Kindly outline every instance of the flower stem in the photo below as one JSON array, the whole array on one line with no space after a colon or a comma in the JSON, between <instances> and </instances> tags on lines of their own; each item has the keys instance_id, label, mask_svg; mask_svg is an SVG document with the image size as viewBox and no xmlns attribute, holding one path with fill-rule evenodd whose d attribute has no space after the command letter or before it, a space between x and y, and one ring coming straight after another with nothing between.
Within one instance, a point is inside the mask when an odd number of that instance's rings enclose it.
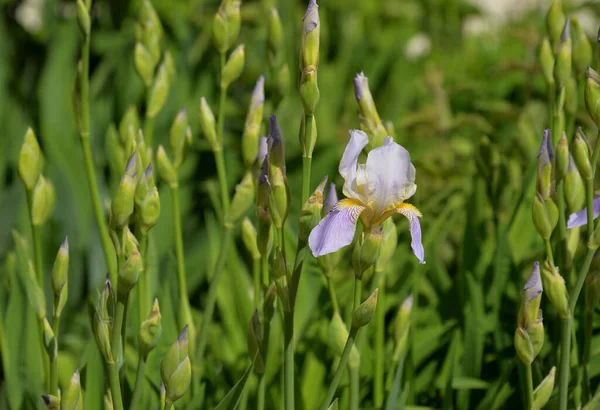
<instances>
[{"instance_id":1,"label":"flower stem","mask_svg":"<svg viewBox=\"0 0 600 410\"><path fill-rule=\"evenodd\" d=\"M307 145L304 149L303 156L302 161L303 159L302 197L302 201L301 206L307 201L310 195L310 182L311 174L312 152L310 145L312 145L312 141L314 136L312 135L314 116L312 115L304 115L305 123L305 133L304 144Z\"/></svg>"},{"instance_id":2,"label":"flower stem","mask_svg":"<svg viewBox=\"0 0 600 410\"><path fill-rule=\"evenodd\" d=\"M181 221L181 212L180 208L178 186L173 186L171 189L173 208L173 221L175 232L175 242L177 262L177 272L180 302L180 306L181 310L179 316L180 321L179 326L181 328L187 324L191 327L192 323L191 309L189 303L187 288L182 234Z\"/></svg>"},{"instance_id":3,"label":"flower stem","mask_svg":"<svg viewBox=\"0 0 600 410\"><path fill-rule=\"evenodd\" d=\"M340 311L335 290L331 276L332 272L328 272L326 276L327 285L333 307L333 309L335 313L339 313Z\"/></svg>"},{"instance_id":4,"label":"flower stem","mask_svg":"<svg viewBox=\"0 0 600 410\"><path fill-rule=\"evenodd\" d=\"M129 406L130 410L134 410L139 408L141 399L142 398L146 361L142 355L140 354L137 368L135 385L131 401Z\"/></svg>"},{"instance_id":5,"label":"flower stem","mask_svg":"<svg viewBox=\"0 0 600 410\"><path fill-rule=\"evenodd\" d=\"M266 389L264 373L263 375L259 375L258 389L257 396L257 410L264 410L265 406L265 397Z\"/></svg>"},{"instance_id":6,"label":"flower stem","mask_svg":"<svg viewBox=\"0 0 600 410\"><path fill-rule=\"evenodd\" d=\"M90 143L89 114L89 65L90 43L90 35L82 43L81 68L81 72L79 78L80 100L80 139L84 158L86 174L96 221L99 231L108 271L111 282L116 286L117 280L117 270L115 252L108 230L101 203Z\"/></svg>"},{"instance_id":7,"label":"flower stem","mask_svg":"<svg viewBox=\"0 0 600 410\"><path fill-rule=\"evenodd\" d=\"M526 364L525 367L526 378L527 388L527 409L531 409L533 404L533 386L532 369L531 364Z\"/></svg>"},{"instance_id":8,"label":"flower stem","mask_svg":"<svg viewBox=\"0 0 600 410\"><path fill-rule=\"evenodd\" d=\"M357 310L355 309L361 304L362 286L362 278L359 278L361 277L355 275L354 292L354 299L353 310Z\"/></svg>"},{"instance_id":9,"label":"flower stem","mask_svg":"<svg viewBox=\"0 0 600 410\"><path fill-rule=\"evenodd\" d=\"M260 305L261 285L260 259L253 259L252 263L253 273L254 297L254 304L256 309L260 309Z\"/></svg>"},{"instance_id":10,"label":"flower stem","mask_svg":"<svg viewBox=\"0 0 600 410\"><path fill-rule=\"evenodd\" d=\"M268 288L269 284L269 266L268 257L269 256L265 255L261 257L262 281L263 288L266 290Z\"/></svg>"},{"instance_id":11,"label":"flower stem","mask_svg":"<svg viewBox=\"0 0 600 410\"><path fill-rule=\"evenodd\" d=\"M384 359L385 325L385 305L384 301L385 293L385 277L384 272L379 272L379 286L378 301L375 314L375 364L374 387L374 404L376 408L381 408L383 405L384 388L383 384L384 380Z\"/></svg>"},{"instance_id":12,"label":"flower stem","mask_svg":"<svg viewBox=\"0 0 600 410\"><path fill-rule=\"evenodd\" d=\"M593 329L593 312L585 311L585 318L584 337L583 358L582 362L583 372L583 381L584 385L582 390L585 398L584 402L588 402L591 397L590 379L589 372L589 367L591 352L591 341Z\"/></svg>"},{"instance_id":13,"label":"flower stem","mask_svg":"<svg viewBox=\"0 0 600 410\"><path fill-rule=\"evenodd\" d=\"M108 370L109 382L113 404L115 410L123 410L123 404L122 400L120 383L119 378L117 366L115 362L107 364Z\"/></svg>"},{"instance_id":14,"label":"flower stem","mask_svg":"<svg viewBox=\"0 0 600 410\"><path fill-rule=\"evenodd\" d=\"M284 311L284 343L285 347L284 368L285 410L293 410L295 405L294 398L294 343L293 338L294 328L294 311Z\"/></svg>"},{"instance_id":15,"label":"flower stem","mask_svg":"<svg viewBox=\"0 0 600 410\"><path fill-rule=\"evenodd\" d=\"M121 355L121 333L122 329L125 310L125 305L126 301L118 300L116 305L115 318L111 336L111 341L112 355L114 359L118 362L117 358Z\"/></svg>"},{"instance_id":16,"label":"flower stem","mask_svg":"<svg viewBox=\"0 0 600 410\"><path fill-rule=\"evenodd\" d=\"M340 361L338 364L334 377L330 385L327 393L326 398L320 408L322 410L327 410L334 396L348 361L349 356L356 337L358 332L358 329L351 328L350 332L345 345Z\"/></svg>"},{"instance_id":17,"label":"flower stem","mask_svg":"<svg viewBox=\"0 0 600 410\"><path fill-rule=\"evenodd\" d=\"M227 177L223 153L224 126L225 108L226 103L227 87L221 86L220 89L217 124L217 138L219 149L214 150L215 161L216 163L219 181L222 205L223 207L223 215L225 216L229 207L229 192L227 184ZM225 53L220 53L220 73L222 74L225 63L226 56Z\"/></svg>"},{"instance_id":18,"label":"flower stem","mask_svg":"<svg viewBox=\"0 0 600 410\"><path fill-rule=\"evenodd\" d=\"M155 118L151 117L148 117L146 114L143 131L144 135L144 139L148 147L153 147L153 134Z\"/></svg>"},{"instance_id":19,"label":"flower stem","mask_svg":"<svg viewBox=\"0 0 600 410\"><path fill-rule=\"evenodd\" d=\"M138 292L138 301L140 320L140 324L145 320L148 310L146 303L148 294L147 285L147 263L146 259L147 255L148 235L142 232L140 234L140 253L142 261L142 271L139 276L137 284Z\"/></svg>"},{"instance_id":20,"label":"flower stem","mask_svg":"<svg viewBox=\"0 0 600 410\"><path fill-rule=\"evenodd\" d=\"M349 366L350 378L350 410L357 410L359 405L360 373L360 363L355 366ZM354 297L353 312L359 306L361 302L362 288L362 278L355 274Z\"/></svg>"},{"instance_id":21,"label":"flower stem","mask_svg":"<svg viewBox=\"0 0 600 410\"><path fill-rule=\"evenodd\" d=\"M593 178L589 178L591 179L586 180L586 192L587 228L588 239L590 239L592 236L594 228L593 203ZM600 142L595 145L600 147Z\"/></svg>"},{"instance_id":22,"label":"flower stem","mask_svg":"<svg viewBox=\"0 0 600 410\"><path fill-rule=\"evenodd\" d=\"M553 253L550 241L549 239L544 239L546 254L546 256L549 262L554 266L554 262Z\"/></svg>"},{"instance_id":23,"label":"flower stem","mask_svg":"<svg viewBox=\"0 0 600 410\"><path fill-rule=\"evenodd\" d=\"M58 394L58 356L59 334L59 329L60 317L54 313L52 323L52 329L55 337L57 348L57 355L51 360L50 365L50 394ZM55 307L58 302L57 298L55 298Z\"/></svg>"}]
</instances>

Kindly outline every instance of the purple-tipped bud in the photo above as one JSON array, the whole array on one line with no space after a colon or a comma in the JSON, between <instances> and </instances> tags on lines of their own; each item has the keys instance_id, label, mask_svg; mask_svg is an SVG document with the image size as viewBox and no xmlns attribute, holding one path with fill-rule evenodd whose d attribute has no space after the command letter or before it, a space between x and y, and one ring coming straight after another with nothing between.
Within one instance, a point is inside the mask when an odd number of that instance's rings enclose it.
<instances>
[{"instance_id":1,"label":"purple-tipped bud","mask_svg":"<svg viewBox=\"0 0 600 410\"><path fill-rule=\"evenodd\" d=\"M262 163L258 180L259 184L264 184L268 182L268 175L269 159L268 155L265 155Z\"/></svg>"},{"instance_id":2,"label":"purple-tipped bud","mask_svg":"<svg viewBox=\"0 0 600 410\"><path fill-rule=\"evenodd\" d=\"M281 131L275 115L271 115L270 119L270 123L268 135L269 153L270 157L271 165L276 168L281 169L284 175L286 170L285 163L285 154L284 141L282 137Z\"/></svg>"},{"instance_id":3,"label":"purple-tipped bud","mask_svg":"<svg viewBox=\"0 0 600 410\"><path fill-rule=\"evenodd\" d=\"M317 6L316 0L309 0L309 4L305 13L302 19L304 23L303 27L304 29L304 33L306 34L312 31L316 28L319 23L318 4Z\"/></svg>"},{"instance_id":4,"label":"purple-tipped bud","mask_svg":"<svg viewBox=\"0 0 600 410\"><path fill-rule=\"evenodd\" d=\"M368 87L368 78L363 74L365 73L361 72L356 75L354 79L355 97L358 103L361 99L364 91L363 87Z\"/></svg>"},{"instance_id":5,"label":"purple-tipped bud","mask_svg":"<svg viewBox=\"0 0 600 410\"><path fill-rule=\"evenodd\" d=\"M186 324L183 329L179 337L178 336L177 342L181 342L184 341L185 337L186 339L188 334L188 329L189 325L187 324Z\"/></svg>"},{"instance_id":6,"label":"purple-tipped bud","mask_svg":"<svg viewBox=\"0 0 600 410\"><path fill-rule=\"evenodd\" d=\"M560 41L563 42L567 41L569 39L570 35L570 19L571 18L567 17L565 23L565 24L561 33Z\"/></svg>"},{"instance_id":7,"label":"purple-tipped bud","mask_svg":"<svg viewBox=\"0 0 600 410\"><path fill-rule=\"evenodd\" d=\"M253 106L255 106L259 105L263 103L265 98L264 95L264 76L260 75L257 81L251 97Z\"/></svg>"},{"instance_id":8,"label":"purple-tipped bud","mask_svg":"<svg viewBox=\"0 0 600 410\"><path fill-rule=\"evenodd\" d=\"M334 206L338 201L338 197L337 196L335 183L331 182L330 185L329 191L323 207L323 215L327 215L329 212Z\"/></svg>"},{"instance_id":9,"label":"purple-tipped bud","mask_svg":"<svg viewBox=\"0 0 600 410\"><path fill-rule=\"evenodd\" d=\"M540 161L540 165L545 165L551 162L554 157L554 153L550 137L550 130L545 128L541 146L539 151L537 157Z\"/></svg>"},{"instance_id":10,"label":"purple-tipped bud","mask_svg":"<svg viewBox=\"0 0 600 410\"><path fill-rule=\"evenodd\" d=\"M257 158L258 163L261 164L268 153L268 146L267 137L263 136L259 138L259 146Z\"/></svg>"},{"instance_id":11,"label":"purple-tipped bud","mask_svg":"<svg viewBox=\"0 0 600 410\"><path fill-rule=\"evenodd\" d=\"M543 292L543 288L540 274L540 270L539 261L535 261L533 269L523 289L526 295L526 300L529 302Z\"/></svg>"},{"instance_id":12,"label":"purple-tipped bud","mask_svg":"<svg viewBox=\"0 0 600 410\"><path fill-rule=\"evenodd\" d=\"M125 171L125 173L132 177L136 176L136 167L137 153L135 150L128 161Z\"/></svg>"}]
</instances>

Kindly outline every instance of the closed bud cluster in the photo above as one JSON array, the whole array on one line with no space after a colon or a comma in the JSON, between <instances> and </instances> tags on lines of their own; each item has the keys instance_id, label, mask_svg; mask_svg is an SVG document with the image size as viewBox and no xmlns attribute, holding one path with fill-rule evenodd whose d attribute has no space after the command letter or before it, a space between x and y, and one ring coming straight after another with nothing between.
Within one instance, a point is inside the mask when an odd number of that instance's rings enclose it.
<instances>
[{"instance_id":1,"label":"closed bud cluster","mask_svg":"<svg viewBox=\"0 0 600 410\"><path fill-rule=\"evenodd\" d=\"M585 99L586 107L590 116L594 122L598 125L600 124L600 75L596 71L589 67L588 68L586 73L585 94Z\"/></svg>"},{"instance_id":2,"label":"closed bud cluster","mask_svg":"<svg viewBox=\"0 0 600 410\"><path fill-rule=\"evenodd\" d=\"M531 364L541 349L544 339L544 330L540 305L543 289L539 263L535 262L533 269L521 293L521 302L518 317L518 324L514 339L515 348L519 357L524 364Z\"/></svg>"},{"instance_id":3,"label":"closed bud cluster","mask_svg":"<svg viewBox=\"0 0 600 410\"><path fill-rule=\"evenodd\" d=\"M163 33L162 26L150 0L144 0L142 4L140 16L138 23L135 28L136 44L134 51L134 61L136 70L143 82L146 88L150 88L153 82L155 70L161 55L160 43Z\"/></svg>"},{"instance_id":4,"label":"closed bud cluster","mask_svg":"<svg viewBox=\"0 0 600 410\"><path fill-rule=\"evenodd\" d=\"M81 388L80 378L80 374L78 368L72 376L62 395L61 399L60 408L62 410L83 410L83 396Z\"/></svg>"},{"instance_id":5,"label":"closed bud cluster","mask_svg":"<svg viewBox=\"0 0 600 410\"><path fill-rule=\"evenodd\" d=\"M25 134L24 141L21 147L18 160L18 173L27 190L33 190L40 176L43 166L43 158L38 141L32 129L30 127Z\"/></svg>"},{"instance_id":6,"label":"closed bud cluster","mask_svg":"<svg viewBox=\"0 0 600 410\"><path fill-rule=\"evenodd\" d=\"M552 368L548 374L540 383L536 388L533 393L533 402L531 408L533 410L539 410L543 408L547 403L552 393L554 387L556 367L552 367Z\"/></svg>"},{"instance_id":7,"label":"closed bud cluster","mask_svg":"<svg viewBox=\"0 0 600 410\"><path fill-rule=\"evenodd\" d=\"M169 142L171 151L173 154L175 168L178 168L184 161L187 150L186 148L191 144L192 137L191 130L188 124L187 110L185 108L179 112L174 121L171 127L169 135Z\"/></svg>"},{"instance_id":8,"label":"closed bud cluster","mask_svg":"<svg viewBox=\"0 0 600 410\"><path fill-rule=\"evenodd\" d=\"M570 34L570 19L567 17L562 31L558 45L554 70L554 74L555 82L558 87L564 87L566 83L571 76L572 60L572 42Z\"/></svg>"},{"instance_id":9,"label":"closed bud cluster","mask_svg":"<svg viewBox=\"0 0 600 410\"><path fill-rule=\"evenodd\" d=\"M250 167L255 163L258 153L260 132L262 121L265 95L264 97L264 77L261 75L258 79L250 101L250 105L246 117L242 139L242 149L243 159L246 167Z\"/></svg>"},{"instance_id":10,"label":"closed bud cluster","mask_svg":"<svg viewBox=\"0 0 600 410\"><path fill-rule=\"evenodd\" d=\"M252 173L248 171L240 183L236 187L230 207L225 217L225 223L228 225L233 226L247 211L253 203L255 191Z\"/></svg>"},{"instance_id":11,"label":"closed bud cluster","mask_svg":"<svg viewBox=\"0 0 600 410\"><path fill-rule=\"evenodd\" d=\"M542 275L544 283L544 288L549 299L561 318L566 319L571 315L568 303L568 294L564 279L560 274L557 267L553 266L549 261L546 261L542 269Z\"/></svg>"},{"instance_id":12,"label":"closed bud cluster","mask_svg":"<svg viewBox=\"0 0 600 410\"><path fill-rule=\"evenodd\" d=\"M55 260L52 271L52 287L54 294L55 304L54 302L55 316L60 316L67 300L68 286L69 251L68 239L66 236L60 247Z\"/></svg>"},{"instance_id":13,"label":"closed bud cluster","mask_svg":"<svg viewBox=\"0 0 600 410\"><path fill-rule=\"evenodd\" d=\"M584 31L576 17L571 17L571 24L572 46L573 65L577 76L583 75L592 62L592 47Z\"/></svg>"},{"instance_id":14,"label":"closed bud cluster","mask_svg":"<svg viewBox=\"0 0 600 410\"><path fill-rule=\"evenodd\" d=\"M565 26L566 18L563 12L561 2L560 0L554 0L546 16L546 30L549 35L553 48L556 49L560 40L562 32Z\"/></svg>"},{"instance_id":15,"label":"closed bud cluster","mask_svg":"<svg viewBox=\"0 0 600 410\"><path fill-rule=\"evenodd\" d=\"M158 190L155 184L152 165L150 164L143 173L136 187L135 200L136 211L137 213L142 231L146 233L155 225L160 215L160 199Z\"/></svg>"},{"instance_id":16,"label":"closed bud cluster","mask_svg":"<svg viewBox=\"0 0 600 410\"><path fill-rule=\"evenodd\" d=\"M146 116L149 118L155 118L163 107L166 101L169 92L172 79L166 62L164 60L159 67L148 95L147 103Z\"/></svg>"},{"instance_id":17,"label":"closed bud cluster","mask_svg":"<svg viewBox=\"0 0 600 410\"><path fill-rule=\"evenodd\" d=\"M327 176L325 176L314 192L304 204L300 211L298 240L301 242L307 242L309 234L320 221L324 198L323 197L324 192L327 182Z\"/></svg>"},{"instance_id":18,"label":"closed bud cluster","mask_svg":"<svg viewBox=\"0 0 600 410\"><path fill-rule=\"evenodd\" d=\"M552 50L552 46L549 39L545 37L542 42L540 49L539 60L543 75L547 83L551 88L555 83L553 74L555 62L554 54Z\"/></svg>"},{"instance_id":19,"label":"closed bud cluster","mask_svg":"<svg viewBox=\"0 0 600 410\"><path fill-rule=\"evenodd\" d=\"M118 295L119 299L125 300L130 291L137 282L140 274L143 268L143 262L140 254L136 249L128 256L120 270L118 276Z\"/></svg>"},{"instance_id":20,"label":"closed bud cluster","mask_svg":"<svg viewBox=\"0 0 600 410\"><path fill-rule=\"evenodd\" d=\"M375 289L373 293L353 311L352 318L352 322L351 326L353 330L357 330L367 325L371 320L376 310L377 304L378 293L378 289Z\"/></svg>"},{"instance_id":21,"label":"closed bud cluster","mask_svg":"<svg viewBox=\"0 0 600 410\"><path fill-rule=\"evenodd\" d=\"M56 200L56 196L54 187L52 183L41 175L40 175L33 191L31 210L31 218L33 226L41 226L46 222L54 211Z\"/></svg>"},{"instance_id":22,"label":"closed bud cluster","mask_svg":"<svg viewBox=\"0 0 600 410\"><path fill-rule=\"evenodd\" d=\"M255 368L253 369L259 374L264 374L265 368L265 353L263 350L263 340L262 327L260 321L259 313L257 309L255 309L250 321L249 326L247 340L248 351L251 358L256 358L254 364Z\"/></svg>"},{"instance_id":23,"label":"closed bud cluster","mask_svg":"<svg viewBox=\"0 0 600 410\"><path fill-rule=\"evenodd\" d=\"M162 179L173 189L178 187L178 179L177 172L171 161L168 157L162 145L159 145L156 155L156 159L158 166L159 173Z\"/></svg>"},{"instance_id":24,"label":"closed bud cluster","mask_svg":"<svg viewBox=\"0 0 600 410\"><path fill-rule=\"evenodd\" d=\"M151 351L155 348L160 338L162 332L161 319L161 314L159 306L158 299L155 299L150 313L147 319L142 322L138 336L138 341L141 355L146 359Z\"/></svg>"},{"instance_id":25,"label":"closed bud cluster","mask_svg":"<svg viewBox=\"0 0 600 410\"><path fill-rule=\"evenodd\" d=\"M368 84L368 79L362 72L355 75L354 82L355 97L359 110L359 114L360 128L371 137L371 148L375 148L383 144L383 139L388 136L388 133L383 125L376 108L376 106Z\"/></svg>"},{"instance_id":26,"label":"closed bud cluster","mask_svg":"<svg viewBox=\"0 0 600 410\"><path fill-rule=\"evenodd\" d=\"M272 220L274 224L277 228L281 228L288 216L290 199L290 195L286 172L285 157L284 141L279 128L276 117L273 114L270 119L270 124L268 140L269 147L268 162L268 181L270 186L269 209Z\"/></svg>"},{"instance_id":27,"label":"closed bud cluster","mask_svg":"<svg viewBox=\"0 0 600 410\"><path fill-rule=\"evenodd\" d=\"M244 45L242 44L237 47L230 55L225 64L221 72L221 79L220 84L221 88L226 88L233 82L238 79L242 72L244 67L245 62L245 58Z\"/></svg>"},{"instance_id":28,"label":"closed bud cluster","mask_svg":"<svg viewBox=\"0 0 600 410\"><path fill-rule=\"evenodd\" d=\"M565 198L569 212L573 213L583 209L585 198L585 185L582 177L574 161L573 157L569 154L569 164L568 166L564 184L565 194Z\"/></svg>"},{"instance_id":29,"label":"closed bud cluster","mask_svg":"<svg viewBox=\"0 0 600 410\"><path fill-rule=\"evenodd\" d=\"M373 225L368 233L363 232L361 236L355 244L353 252L352 259L355 275L359 278L361 278L365 271L374 265L379 256L383 238L383 231L382 227L378 225Z\"/></svg>"},{"instance_id":30,"label":"closed bud cluster","mask_svg":"<svg viewBox=\"0 0 600 410\"><path fill-rule=\"evenodd\" d=\"M576 165L582 177L586 180L593 179L593 172L592 165L590 159L590 145L581 128L579 127L576 131L575 136L572 143L571 151Z\"/></svg>"},{"instance_id":31,"label":"closed bud cluster","mask_svg":"<svg viewBox=\"0 0 600 410\"><path fill-rule=\"evenodd\" d=\"M134 200L137 182L136 175L137 172L136 153L135 151L130 158L114 198L111 205L112 217L116 226L121 227L125 226L128 222L129 218L133 212L134 206Z\"/></svg>"},{"instance_id":32,"label":"closed bud cluster","mask_svg":"<svg viewBox=\"0 0 600 410\"><path fill-rule=\"evenodd\" d=\"M241 26L240 1L228 0L223 0L213 20L213 41L217 50L221 53L225 53L236 41L240 31Z\"/></svg>"},{"instance_id":33,"label":"closed bud cluster","mask_svg":"<svg viewBox=\"0 0 600 410\"><path fill-rule=\"evenodd\" d=\"M257 232L254 226L248 217L245 217L242 223L242 238L245 246L251 256L253 260L259 260L261 256L257 243Z\"/></svg>"},{"instance_id":34,"label":"closed bud cluster","mask_svg":"<svg viewBox=\"0 0 600 410\"><path fill-rule=\"evenodd\" d=\"M414 301L412 293L410 293L400 306L394 321L394 337L396 345L394 351L393 360L397 362L406 351L407 347L409 330L410 328L410 316Z\"/></svg>"},{"instance_id":35,"label":"closed bud cluster","mask_svg":"<svg viewBox=\"0 0 600 410\"><path fill-rule=\"evenodd\" d=\"M585 294L585 301L586 309L588 313L592 314L600 302L600 271L596 271L588 275L586 279Z\"/></svg>"},{"instance_id":36,"label":"closed bud cluster","mask_svg":"<svg viewBox=\"0 0 600 410\"><path fill-rule=\"evenodd\" d=\"M179 337L171 347L161 362L161 378L165 388L165 399L167 404L172 404L184 395L189 388L191 380L191 363L188 354L188 326L186 325Z\"/></svg>"},{"instance_id":37,"label":"closed bud cluster","mask_svg":"<svg viewBox=\"0 0 600 410\"><path fill-rule=\"evenodd\" d=\"M329 324L329 336L330 344L335 354L341 356L343 352L349 333L345 324L339 313L335 312ZM348 366L351 368L357 368L360 364L360 355L355 343L354 345L353 343L348 360Z\"/></svg>"},{"instance_id":38,"label":"closed bud cluster","mask_svg":"<svg viewBox=\"0 0 600 410\"><path fill-rule=\"evenodd\" d=\"M291 273L289 265L282 253L281 249L277 248L273 263L273 272L278 295L282 303L283 309L287 312L291 311L289 284L291 280Z\"/></svg>"},{"instance_id":39,"label":"closed bud cluster","mask_svg":"<svg viewBox=\"0 0 600 410\"><path fill-rule=\"evenodd\" d=\"M108 364L114 363L110 341L110 337L112 330L112 317L114 309L114 297L111 284L107 279L103 291L99 294L95 309L95 313L93 323L93 327L94 333L98 347L103 356L104 360Z\"/></svg>"},{"instance_id":40,"label":"closed bud cluster","mask_svg":"<svg viewBox=\"0 0 600 410\"><path fill-rule=\"evenodd\" d=\"M221 149L220 144L217 138L215 117L206 100L203 96L200 102L199 115L201 128L204 135L210 146L213 151L217 151Z\"/></svg>"}]
</instances>

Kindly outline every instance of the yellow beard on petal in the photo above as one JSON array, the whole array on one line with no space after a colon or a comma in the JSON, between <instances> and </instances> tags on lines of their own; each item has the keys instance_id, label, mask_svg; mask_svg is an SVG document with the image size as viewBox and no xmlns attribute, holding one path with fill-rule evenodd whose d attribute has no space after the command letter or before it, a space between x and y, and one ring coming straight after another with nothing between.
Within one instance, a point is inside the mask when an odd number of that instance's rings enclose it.
<instances>
[{"instance_id":1,"label":"yellow beard on petal","mask_svg":"<svg viewBox=\"0 0 600 410\"><path fill-rule=\"evenodd\" d=\"M409 203L400 203L402 204L392 206L385 211L375 220L374 224L382 224L387 218L396 213L400 212L401 209L407 210L415 214L416 216L421 217L422 213L413 205Z\"/></svg>"}]
</instances>

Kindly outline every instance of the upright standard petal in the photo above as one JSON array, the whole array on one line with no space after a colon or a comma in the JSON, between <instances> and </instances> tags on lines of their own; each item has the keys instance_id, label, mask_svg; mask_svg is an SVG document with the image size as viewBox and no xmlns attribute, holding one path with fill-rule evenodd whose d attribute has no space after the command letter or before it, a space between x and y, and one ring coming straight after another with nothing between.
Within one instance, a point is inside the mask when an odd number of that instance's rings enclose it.
<instances>
[{"instance_id":1,"label":"upright standard petal","mask_svg":"<svg viewBox=\"0 0 600 410\"><path fill-rule=\"evenodd\" d=\"M351 136L347 144L339 166L339 172L345 181L343 188L343 193L348 197L360 199L361 195L359 194L356 180L358 161L359 156L364 147L368 144L368 137L363 131L357 130L350 130Z\"/></svg>"},{"instance_id":2,"label":"upright standard petal","mask_svg":"<svg viewBox=\"0 0 600 410\"><path fill-rule=\"evenodd\" d=\"M409 220L411 237L412 239L411 243L411 247L415 255L419 260L421 264L425 264L424 255L424 249L422 243L421 236L421 229L419 219L422 216L420 212L417 208L410 204L403 204L397 208L397 212L405 216Z\"/></svg>"},{"instance_id":3,"label":"upright standard petal","mask_svg":"<svg viewBox=\"0 0 600 410\"><path fill-rule=\"evenodd\" d=\"M377 213L381 213L386 210L397 206L413 195L416 190L415 179L415 169L413 165L410 161L410 155L406 149L388 137L384 141L384 145L370 151L366 163L370 196L369 199L369 204Z\"/></svg>"},{"instance_id":4,"label":"upright standard petal","mask_svg":"<svg viewBox=\"0 0 600 410\"><path fill-rule=\"evenodd\" d=\"M317 257L334 252L352 243L354 236L357 221L360 214L365 208L355 201L346 199L337 203L328 214L311 232L308 239L310 248L314 256Z\"/></svg>"},{"instance_id":5,"label":"upright standard petal","mask_svg":"<svg viewBox=\"0 0 600 410\"><path fill-rule=\"evenodd\" d=\"M585 225L587 224L587 207L579 211L571 214L567 222L567 228L570 229ZM600 214L600 197L598 197L593 200L593 218L596 219Z\"/></svg>"}]
</instances>

